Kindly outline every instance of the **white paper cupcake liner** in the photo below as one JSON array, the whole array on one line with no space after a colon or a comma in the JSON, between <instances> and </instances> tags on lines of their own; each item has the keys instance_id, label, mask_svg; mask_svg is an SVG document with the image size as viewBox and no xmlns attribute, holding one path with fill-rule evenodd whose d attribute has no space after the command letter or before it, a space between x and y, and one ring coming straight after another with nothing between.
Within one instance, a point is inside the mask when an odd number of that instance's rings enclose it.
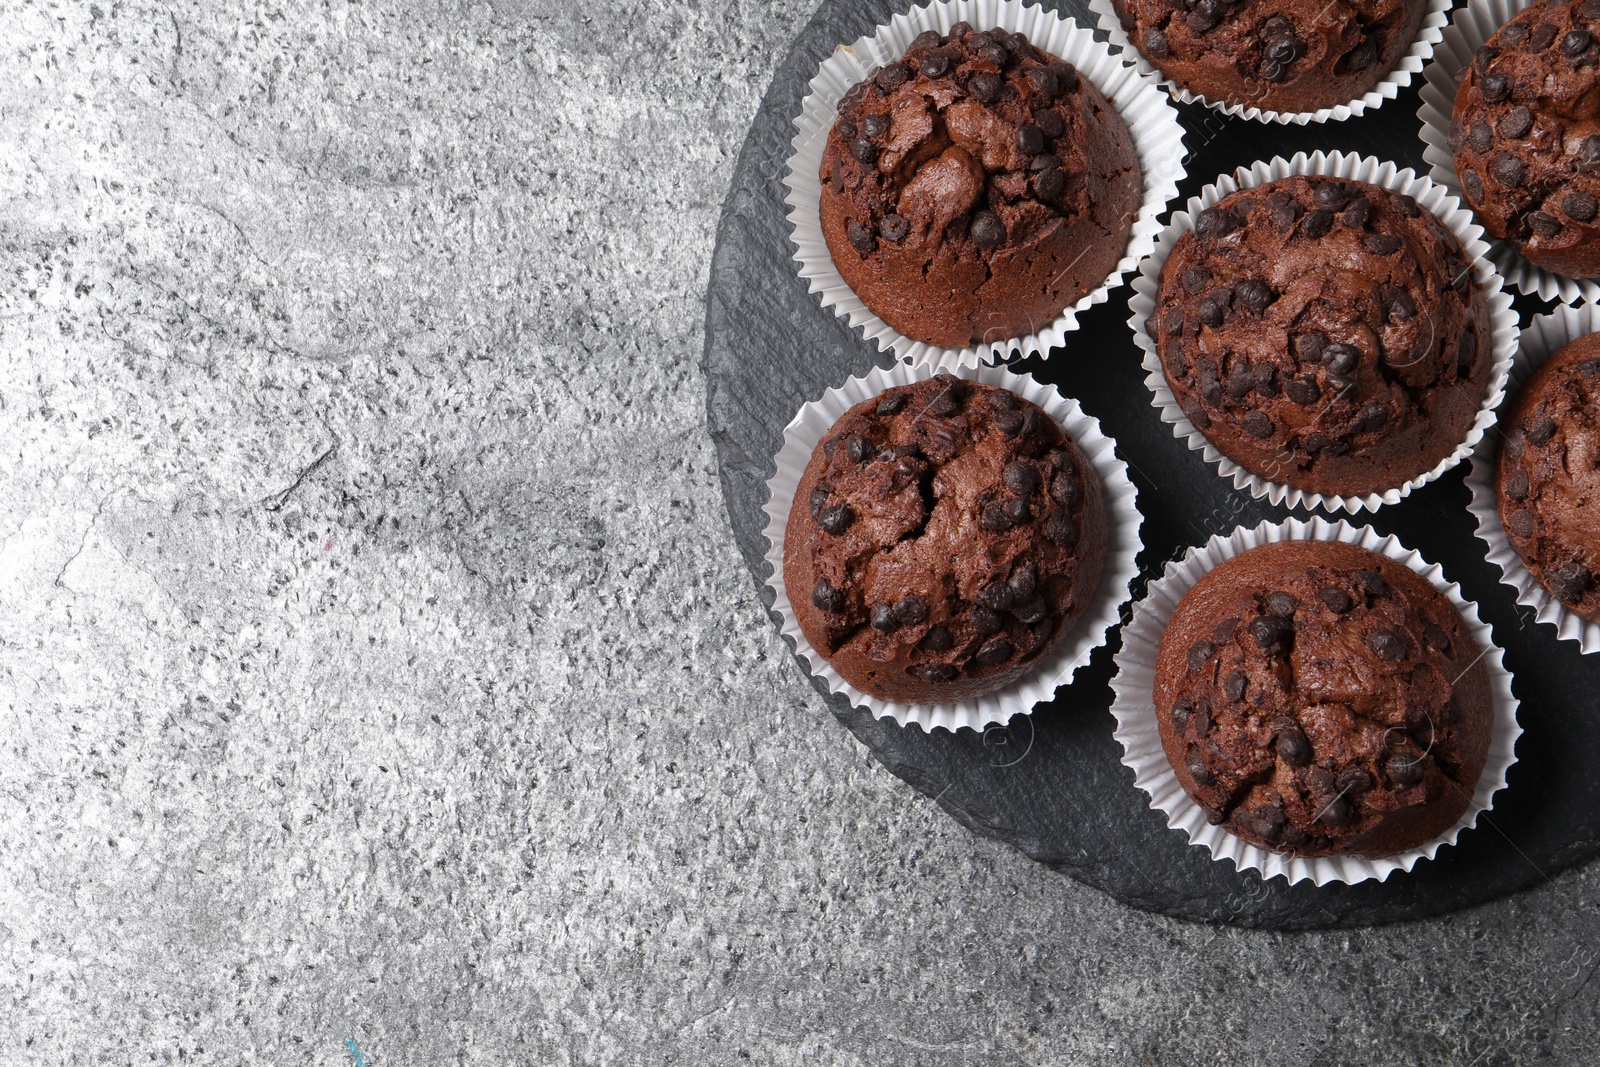
<instances>
[{"instance_id":1,"label":"white paper cupcake liner","mask_svg":"<svg viewBox=\"0 0 1600 1067\"><path fill-rule=\"evenodd\" d=\"M820 293L823 308L831 308L881 348L909 360L975 366L985 359L998 360L1017 348L1025 355L1048 352L1076 328L1078 313L1104 300L1149 251L1160 226L1157 220L1175 194L1184 172L1183 130L1167 97L1073 21L1016 0L940 0L894 17L872 35L836 49L814 77L797 119L785 183L795 258L811 292ZM1141 169L1143 196L1122 259L1102 284L1034 333L960 349L948 349L907 338L870 311L837 271L821 229L819 166L840 98L878 66L898 60L918 34L930 29L944 33L961 20L982 31L997 28L1026 35L1035 46L1072 64L1108 98L1129 130Z\"/></svg>"},{"instance_id":2,"label":"white paper cupcake liner","mask_svg":"<svg viewBox=\"0 0 1600 1067\"><path fill-rule=\"evenodd\" d=\"M1443 34L1452 0L1430 0L1417 35L1410 48L1379 83L1361 97L1332 107L1306 112L1284 112L1213 100L1177 85L1144 57L1128 38L1110 0L1088 0L1089 11L1096 17L1098 26L1107 33L1110 42L1132 58L1141 74L1155 79L1182 103L1200 103L1224 113L1259 122L1302 125L1345 120L1378 108L1408 86L1433 53Z\"/></svg>"},{"instance_id":3,"label":"white paper cupcake liner","mask_svg":"<svg viewBox=\"0 0 1600 1067\"><path fill-rule=\"evenodd\" d=\"M1176 211L1134 280L1129 321L1147 373L1146 381L1164 422L1238 488L1248 490L1253 497L1288 506L1360 512L1395 503L1420 486L1431 482L1466 458L1494 422L1494 410L1504 396L1506 378L1517 343L1517 319L1510 296L1484 256L1487 248L1469 211L1440 185L1388 162L1354 154L1317 152L1240 167L1232 176L1223 176L1187 202L1187 210ZM1192 229L1197 213L1237 191L1291 176L1309 174L1359 180L1411 196L1456 235L1489 304L1492 370L1477 417L1458 447L1433 469L1393 488L1358 496L1313 493L1271 482L1250 472L1218 451L1186 417L1165 377L1155 344L1145 325L1156 304L1161 269L1177 240Z\"/></svg>"},{"instance_id":4,"label":"white paper cupcake liner","mask_svg":"<svg viewBox=\"0 0 1600 1067\"><path fill-rule=\"evenodd\" d=\"M1425 71L1419 110L1425 161L1430 165L1430 176L1459 198L1461 191L1449 143L1452 115L1460 77L1470 65L1476 53L1501 25L1529 5L1533 0L1471 0L1455 12ZM1489 257L1501 275L1520 292L1566 303L1600 300L1600 279L1571 278L1537 267L1504 241L1487 236Z\"/></svg>"},{"instance_id":5,"label":"white paper cupcake liner","mask_svg":"<svg viewBox=\"0 0 1600 1067\"><path fill-rule=\"evenodd\" d=\"M1503 529L1498 508L1496 485L1497 456L1500 433L1486 436L1474 452L1466 482L1472 494L1469 509L1477 520L1477 535L1487 546L1487 560L1501 570L1503 583L1516 591L1516 603L1535 610L1535 621L1555 625L1558 639L1578 642L1582 654L1600 653L1600 624L1590 622L1565 607L1528 571ZM1566 345L1588 334L1600 332L1600 307L1588 304L1578 307L1561 307L1551 314L1535 317L1521 335L1521 345L1510 374L1506 392L1511 398L1535 368Z\"/></svg>"},{"instance_id":6,"label":"white paper cupcake liner","mask_svg":"<svg viewBox=\"0 0 1600 1067\"><path fill-rule=\"evenodd\" d=\"M1491 806L1494 794L1505 787L1508 768L1516 762L1515 743L1521 733L1510 678L1489 626L1480 620L1476 607L1464 599L1457 585L1444 579L1442 569L1390 536L1381 536L1373 529L1315 517L1307 521L1290 519L1212 537L1205 546L1191 549L1183 559L1169 563L1162 577L1150 583L1146 597L1134 605L1132 621L1125 627L1112 681L1115 736L1124 749L1123 763L1134 771L1136 785L1150 796L1152 806L1166 815L1169 826L1183 831L1191 843L1206 848L1214 859L1231 861L1238 870L1257 870L1263 878L1282 876L1291 884L1310 879L1317 885L1382 880L1395 870L1410 871L1420 859L1433 858L1441 846L1451 844ZM1448 596L1471 631L1488 670L1494 703L1494 722L1487 759L1467 810L1449 831L1413 850L1376 860L1348 857L1307 858L1282 854L1257 847L1208 822L1202 808L1191 799L1174 774L1162 744L1154 706L1155 669L1162 636L1178 603L1199 579L1226 560L1265 543L1295 540L1339 541L1370 549L1411 568Z\"/></svg>"},{"instance_id":7,"label":"white paper cupcake liner","mask_svg":"<svg viewBox=\"0 0 1600 1067\"><path fill-rule=\"evenodd\" d=\"M781 616L782 631L808 663L812 674L824 678L831 692L843 694L878 717L929 730L969 728L979 731L994 723L1006 724L1016 714L1030 714L1036 704L1051 700L1120 622L1120 608L1131 598L1130 585L1138 572L1136 557L1141 548L1137 492L1116 449L1116 442L1101 431L1098 421L1082 411L1076 400L1062 396L1051 386L1000 367L960 367L951 361L938 365L901 363L851 379L803 406L784 431L784 443L775 458L776 473L767 483L770 498L764 507L769 519L764 535L770 547L765 557L774 570L767 584L774 594L773 610ZM805 639L783 582L784 539L795 491L822 436L853 406L890 388L933 377L941 372L1007 389L1042 408L1070 437L1092 465L1102 488L1108 535L1102 578L1093 603L1051 653L1011 686L979 699L937 704L908 704L882 700L850 686Z\"/></svg>"}]
</instances>

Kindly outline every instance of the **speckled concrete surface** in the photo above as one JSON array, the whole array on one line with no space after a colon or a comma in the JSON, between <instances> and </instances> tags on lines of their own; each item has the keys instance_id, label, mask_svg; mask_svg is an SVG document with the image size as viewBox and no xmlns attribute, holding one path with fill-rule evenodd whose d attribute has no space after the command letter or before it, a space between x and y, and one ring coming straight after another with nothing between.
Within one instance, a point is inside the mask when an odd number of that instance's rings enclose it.
<instances>
[{"instance_id":1,"label":"speckled concrete surface","mask_svg":"<svg viewBox=\"0 0 1600 1067\"><path fill-rule=\"evenodd\" d=\"M1446 920L1355 934L1283 936L1195 926L1135 913L967 833L878 767L824 711L769 630L728 534L702 415L701 310L715 218L745 123L811 4L599 2L148 3L3 1L0 70L0 1063L375 1064L1481 1064L1598 1062L1600 871L1592 866L1523 896Z\"/></svg>"}]
</instances>

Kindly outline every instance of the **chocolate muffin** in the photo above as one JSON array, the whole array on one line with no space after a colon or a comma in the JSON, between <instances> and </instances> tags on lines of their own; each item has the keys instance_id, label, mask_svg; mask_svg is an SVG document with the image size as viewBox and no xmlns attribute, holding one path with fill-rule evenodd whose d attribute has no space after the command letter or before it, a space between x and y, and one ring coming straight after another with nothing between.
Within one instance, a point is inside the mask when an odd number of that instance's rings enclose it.
<instances>
[{"instance_id":1,"label":"chocolate muffin","mask_svg":"<svg viewBox=\"0 0 1600 1067\"><path fill-rule=\"evenodd\" d=\"M1596 71L1600 61L1600 0L1579 0L1571 3L1540 3L1522 10L1498 30L1478 52L1460 82L1452 114L1450 144L1463 195L1488 233L1505 240L1536 265L1566 276L1586 277L1600 272L1600 82Z\"/></svg>"},{"instance_id":2,"label":"chocolate muffin","mask_svg":"<svg viewBox=\"0 0 1600 1067\"><path fill-rule=\"evenodd\" d=\"M1529 571L1566 607L1590 622L1600 621L1600 522L1600 335L1588 335L1566 346L1542 363L1519 389L1502 423L1503 436L1498 461L1496 491L1503 529Z\"/></svg>"},{"instance_id":3,"label":"chocolate muffin","mask_svg":"<svg viewBox=\"0 0 1600 1067\"><path fill-rule=\"evenodd\" d=\"M1421 845L1446 831L1466 811L1486 760L1494 716L1490 680L1473 637L1449 599L1411 569L1356 545L1295 540L1264 545L1219 564L1187 593L1170 618L1159 652L1154 697L1164 750L1181 784L1213 823L1260 847L1294 855L1384 857Z\"/></svg>"},{"instance_id":4,"label":"chocolate muffin","mask_svg":"<svg viewBox=\"0 0 1600 1067\"><path fill-rule=\"evenodd\" d=\"M1197 215L1193 231L1178 239L1161 270L1155 308L1147 322L1167 380L1191 423L1226 457L1271 482L1310 492L1345 495L1386 491L1429 471L1456 450L1476 419L1493 366L1489 306L1454 235L1412 198L1370 184L1315 176L1293 176L1233 194Z\"/></svg>"},{"instance_id":5,"label":"chocolate muffin","mask_svg":"<svg viewBox=\"0 0 1600 1067\"><path fill-rule=\"evenodd\" d=\"M1357 100L1379 83L1408 51L1419 31L1427 8L1426 0L1336 0L1331 4L1301 0L1112 0L1123 29L1140 53L1174 83L1211 101L1283 112L1316 111Z\"/></svg>"},{"instance_id":6,"label":"chocolate muffin","mask_svg":"<svg viewBox=\"0 0 1600 1067\"><path fill-rule=\"evenodd\" d=\"M939 703L975 698L1002 688L1023 675L1057 644L1093 602L1103 569L1107 532L1100 485L1093 467L1058 425L1039 408L1004 389L943 375L892 389L853 407L829 430L815 450L796 491L785 534L784 584L806 639L857 689L883 699L906 703Z\"/></svg>"},{"instance_id":7,"label":"chocolate muffin","mask_svg":"<svg viewBox=\"0 0 1600 1067\"><path fill-rule=\"evenodd\" d=\"M1106 98L1068 63L1035 49L1021 34L975 31L959 22L946 37L930 30L916 38L902 60L879 69L844 95L821 160L821 224L832 258L846 282L872 311L905 337L953 349L1024 336L1052 322L1066 307L1100 286L1122 258L1141 200L1142 179L1129 131Z\"/></svg>"}]
</instances>

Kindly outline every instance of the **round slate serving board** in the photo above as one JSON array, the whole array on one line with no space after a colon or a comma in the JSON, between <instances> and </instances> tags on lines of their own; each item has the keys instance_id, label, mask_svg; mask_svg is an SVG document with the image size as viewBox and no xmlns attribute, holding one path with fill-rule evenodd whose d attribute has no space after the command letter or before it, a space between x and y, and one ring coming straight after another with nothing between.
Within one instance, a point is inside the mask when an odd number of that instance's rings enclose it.
<instances>
[{"instance_id":1,"label":"round slate serving board","mask_svg":"<svg viewBox=\"0 0 1600 1067\"><path fill-rule=\"evenodd\" d=\"M1152 809L1121 762L1110 713L1113 640L1052 702L983 734L904 728L829 696L834 714L893 771L974 832L1010 843L1033 858L1140 908L1188 918L1281 929L1366 925L1437 915L1520 890L1592 855L1600 846L1600 655L1586 657L1520 612L1473 534L1463 467L1364 521L1418 549L1479 603L1515 675L1523 733L1507 788L1457 845L1382 883L1294 887L1213 861ZM799 103L822 58L908 7L910 0L825 0L773 81L741 152L719 228L707 304L708 418L735 538L770 608L762 506L783 428L801 405L850 377L891 361L808 294L791 258L782 181ZM1158 421L1127 323L1127 285L1086 313L1065 348L1015 365L1073 396L1115 437L1139 489L1145 549L1135 594L1170 559L1212 535L1288 513L1236 491ZM1179 106L1190 152L1181 199L1241 164L1302 150L1341 149L1371 154L1423 172L1415 79L1413 88L1361 119L1306 127L1264 125L1233 119L1199 106ZM1082 0L1044 3L1092 27ZM1543 306L1520 298L1524 318Z\"/></svg>"}]
</instances>

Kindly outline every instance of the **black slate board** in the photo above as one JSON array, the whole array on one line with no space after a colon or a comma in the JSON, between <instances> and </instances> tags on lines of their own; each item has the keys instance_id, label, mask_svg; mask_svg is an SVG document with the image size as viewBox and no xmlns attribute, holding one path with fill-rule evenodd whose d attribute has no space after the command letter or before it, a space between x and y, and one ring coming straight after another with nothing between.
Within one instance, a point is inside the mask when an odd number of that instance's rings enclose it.
<instances>
[{"instance_id":1,"label":"black slate board","mask_svg":"<svg viewBox=\"0 0 1600 1067\"><path fill-rule=\"evenodd\" d=\"M1524 731L1506 791L1456 846L1382 883L1292 887L1212 860L1153 810L1121 762L1110 713L1113 641L1050 703L982 734L903 728L829 697L834 714L889 768L974 832L1008 842L1033 858L1134 906L1180 917L1278 929L1334 927L1394 922L1447 912L1523 889L1594 854L1600 841L1600 707L1600 656L1583 657L1518 608L1472 532L1463 467L1364 521L1420 550L1479 603L1514 673ZM782 183L800 101L822 58L911 5L905 0L825 0L775 78L742 149L721 220L707 303L708 416L735 538L770 608L762 507L783 427L803 403L889 359L809 294L792 261ZM1127 285L1088 312L1065 349L1015 365L1075 396L1117 441L1140 492L1145 550L1136 595L1165 562L1215 533L1289 514L1236 491L1158 421L1127 324ZM1339 149L1376 155L1423 172L1415 85L1375 113L1345 123L1283 127L1244 122L1201 107L1179 106L1190 154L1177 205L1221 173L1273 154ZM1093 26L1082 2L1044 4ZM1546 307L1521 297L1523 318Z\"/></svg>"}]
</instances>

